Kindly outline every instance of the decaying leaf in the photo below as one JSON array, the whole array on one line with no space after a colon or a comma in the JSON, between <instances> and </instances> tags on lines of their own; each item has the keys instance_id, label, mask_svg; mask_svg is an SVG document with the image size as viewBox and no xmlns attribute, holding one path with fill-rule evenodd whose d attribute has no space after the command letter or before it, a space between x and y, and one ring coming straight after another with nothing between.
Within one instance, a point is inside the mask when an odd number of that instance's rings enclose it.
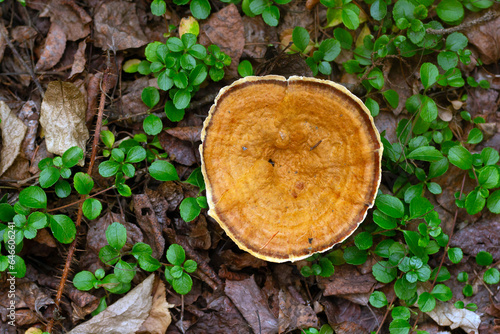
<instances>
[{"instance_id":1,"label":"decaying leaf","mask_svg":"<svg viewBox=\"0 0 500 334\"><path fill-rule=\"evenodd\" d=\"M66 39L67 41L65 30L61 28L58 24L52 23L48 34L46 39L44 48L40 57L35 67L35 71L41 71L49 69L55 66L59 62L63 55L66 47Z\"/></svg>"},{"instance_id":2,"label":"decaying leaf","mask_svg":"<svg viewBox=\"0 0 500 334\"><path fill-rule=\"evenodd\" d=\"M126 1L109 1L102 4L97 10L94 17L95 41L95 45L104 49L123 50L130 48L137 48L146 44L148 40L140 28L139 21L136 12L135 3Z\"/></svg>"},{"instance_id":3,"label":"decaying leaf","mask_svg":"<svg viewBox=\"0 0 500 334\"><path fill-rule=\"evenodd\" d=\"M451 302L445 303L439 303L439 301L433 311L425 313L429 316L440 326L450 326L451 330L460 327L467 333L478 333L478 328L481 322L480 316L473 312L466 309L457 309Z\"/></svg>"},{"instance_id":4,"label":"decaying leaf","mask_svg":"<svg viewBox=\"0 0 500 334\"><path fill-rule=\"evenodd\" d=\"M79 43L77 51L75 54L74 58L74 62L72 68L70 76L69 75L70 78L77 74L81 73L84 71L86 62L85 55L86 45L86 41L84 40Z\"/></svg>"},{"instance_id":5,"label":"decaying leaf","mask_svg":"<svg viewBox=\"0 0 500 334\"><path fill-rule=\"evenodd\" d=\"M149 316L143 323L137 333L138 334L144 334L148 333L153 334L164 334L171 322L172 318L169 309L175 306L166 302L166 293L165 284L157 277L155 281L156 288L154 292L152 306Z\"/></svg>"},{"instance_id":6,"label":"decaying leaf","mask_svg":"<svg viewBox=\"0 0 500 334\"><path fill-rule=\"evenodd\" d=\"M297 328L304 328L315 327L318 323L318 319L314 311L310 306L302 304L293 297L287 289L280 289L279 294L279 332L281 333L293 330Z\"/></svg>"},{"instance_id":7,"label":"decaying leaf","mask_svg":"<svg viewBox=\"0 0 500 334\"><path fill-rule=\"evenodd\" d=\"M61 155L68 149L74 146L78 146L85 152L85 144L89 137L89 132L85 124L86 110L86 101L83 95L77 87L69 82L54 81L49 83L41 107L40 125L44 128L47 145L47 150L53 154ZM82 159L79 166L83 166L84 161Z\"/></svg>"},{"instance_id":8,"label":"decaying leaf","mask_svg":"<svg viewBox=\"0 0 500 334\"><path fill-rule=\"evenodd\" d=\"M231 299L243 316L251 326L255 333L266 333L270 334L274 333L278 333L278 321L272 314L269 309L262 293L256 283L253 275L246 280L236 281L226 280L225 294Z\"/></svg>"},{"instance_id":9,"label":"decaying leaf","mask_svg":"<svg viewBox=\"0 0 500 334\"><path fill-rule=\"evenodd\" d=\"M481 61L485 64L491 64L496 62L500 57L500 17L496 17L496 18L480 25L475 25L463 31L468 38L469 42L475 46L479 53ZM485 14L481 12L479 13L470 13L464 21L464 23L476 20Z\"/></svg>"},{"instance_id":10,"label":"decaying leaf","mask_svg":"<svg viewBox=\"0 0 500 334\"><path fill-rule=\"evenodd\" d=\"M89 24L92 20L83 8L79 7L76 2L72 1L58 0L52 0L46 3L44 2L28 2L28 6L43 10L40 17L50 17L51 22L57 24L66 32L68 40L73 41L89 36L90 30Z\"/></svg>"},{"instance_id":11,"label":"decaying leaf","mask_svg":"<svg viewBox=\"0 0 500 334\"><path fill-rule=\"evenodd\" d=\"M81 334L92 333L96 334L103 333L119 333L123 334L130 333L135 333L149 316L153 304L152 289L153 291L154 274L151 275L123 297L93 318L86 322L74 328L69 334Z\"/></svg>"},{"instance_id":12,"label":"decaying leaf","mask_svg":"<svg viewBox=\"0 0 500 334\"><path fill-rule=\"evenodd\" d=\"M0 101L0 115L1 119L0 128L2 131L2 149L0 153L0 175L2 175L14 162L17 156L19 155L22 142L24 138L27 128L22 121L18 119L16 115L12 113L6 102Z\"/></svg>"},{"instance_id":13,"label":"decaying leaf","mask_svg":"<svg viewBox=\"0 0 500 334\"><path fill-rule=\"evenodd\" d=\"M6 41L4 39L4 35L8 37L8 33L3 23L0 23L0 62L2 61L5 49L7 45Z\"/></svg>"}]
</instances>

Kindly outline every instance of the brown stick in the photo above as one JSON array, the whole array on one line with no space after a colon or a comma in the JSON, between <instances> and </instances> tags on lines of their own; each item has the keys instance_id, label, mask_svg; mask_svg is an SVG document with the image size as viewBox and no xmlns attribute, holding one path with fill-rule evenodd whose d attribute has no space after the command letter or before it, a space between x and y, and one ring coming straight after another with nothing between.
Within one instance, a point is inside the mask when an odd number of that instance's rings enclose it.
<instances>
[{"instance_id":1,"label":"brown stick","mask_svg":"<svg viewBox=\"0 0 500 334\"><path fill-rule=\"evenodd\" d=\"M476 25L487 22L496 18L500 16L500 12L494 11L489 11L482 16L476 19L469 22L465 22L457 26L449 28L443 29L432 29L430 28L426 30L426 33L435 35L448 34L459 31L464 30Z\"/></svg>"},{"instance_id":2,"label":"brown stick","mask_svg":"<svg viewBox=\"0 0 500 334\"><path fill-rule=\"evenodd\" d=\"M91 175L97 153L97 151L100 135L107 88L109 81L109 74L107 69L103 77L101 94L100 98L101 98L98 111L98 115L91 155L89 166L87 171L87 175ZM76 236L69 248L65 263L65 264L58 288L55 300L55 307L59 307L64 289L70 270L71 263L76 249L77 241ZM77 216L75 223L75 226L78 233L83 215L83 201L88 195L81 195ZM54 325L54 318L52 318L47 325L46 331L50 333Z\"/></svg>"}]
</instances>

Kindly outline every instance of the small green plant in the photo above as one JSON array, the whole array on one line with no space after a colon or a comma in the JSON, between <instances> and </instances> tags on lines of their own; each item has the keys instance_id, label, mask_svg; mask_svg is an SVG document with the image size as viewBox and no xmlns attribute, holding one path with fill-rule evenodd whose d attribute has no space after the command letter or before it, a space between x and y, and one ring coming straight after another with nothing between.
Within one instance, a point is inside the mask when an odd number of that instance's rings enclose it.
<instances>
[{"instance_id":1,"label":"small green plant","mask_svg":"<svg viewBox=\"0 0 500 334\"><path fill-rule=\"evenodd\" d=\"M173 0L174 4L179 5L185 5L190 3L190 9L193 16L198 19L206 19L210 15L211 9L210 4L208 0ZM165 14L166 10L166 5L165 0L154 0L151 4L151 12L157 16L161 16Z\"/></svg>"},{"instance_id":2,"label":"small green plant","mask_svg":"<svg viewBox=\"0 0 500 334\"><path fill-rule=\"evenodd\" d=\"M208 46L208 51L203 45L196 44L197 38L194 34L186 33L179 38L171 36L165 44L158 42L149 43L145 50L146 59L138 67L138 71L145 76L153 72L157 78L158 87L164 91L168 91L171 100L167 101L164 107L165 112L169 120L177 122L183 119L186 109L189 105L192 97L199 89L200 85L205 81L208 75L214 81L220 81L224 76L224 67L230 65L232 59L215 45ZM150 114L144 121L143 126L146 134L157 135L162 129L162 121L157 115ZM160 97L158 89L154 87L146 87L142 93L142 101L151 109L159 103Z\"/></svg>"},{"instance_id":3,"label":"small green plant","mask_svg":"<svg viewBox=\"0 0 500 334\"><path fill-rule=\"evenodd\" d=\"M151 247L147 244L141 242L134 244L130 251L123 251L127 241L127 232L125 227L118 222L114 222L107 228L105 236L108 244L99 250L99 258L105 265L113 267L113 273L106 274L106 270L102 269L98 269L95 273L84 271L77 273L73 279L73 283L76 288L82 291L103 288L108 291L115 294L123 294L130 290L132 281L138 268L148 272L154 272L162 267L162 263L153 257ZM181 294L186 294L191 290L192 284L191 277L186 273L191 273L195 271L197 267L196 261L190 260L185 261L185 251L180 245L172 244L166 252L167 259L171 265L165 265L165 274L169 283L171 283L175 291ZM98 308L99 312L106 308L106 299L102 299L101 304ZM134 263L127 259L131 256L135 259Z\"/></svg>"},{"instance_id":4,"label":"small green plant","mask_svg":"<svg viewBox=\"0 0 500 334\"><path fill-rule=\"evenodd\" d=\"M319 330L315 328L312 327L308 329L302 330L302 333L309 334L332 334L334 333L332 328L330 325L326 324L324 324Z\"/></svg>"},{"instance_id":5,"label":"small green plant","mask_svg":"<svg viewBox=\"0 0 500 334\"><path fill-rule=\"evenodd\" d=\"M208 209L208 205L207 200L205 196L199 196L195 198L191 197L184 198L179 207L181 217L184 221L189 222L193 220L198 217L202 209ZM199 195L205 188L205 183L203 177L200 166L193 171L185 182L193 185L199 188Z\"/></svg>"},{"instance_id":6,"label":"small green plant","mask_svg":"<svg viewBox=\"0 0 500 334\"><path fill-rule=\"evenodd\" d=\"M277 26L279 22L280 17L280 13L279 8L274 4L283 5L288 3L292 0L243 0L242 5L242 9L245 14L250 17L254 17L258 15L262 15L264 22L271 26Z\"/></svg>"}]
</instances>

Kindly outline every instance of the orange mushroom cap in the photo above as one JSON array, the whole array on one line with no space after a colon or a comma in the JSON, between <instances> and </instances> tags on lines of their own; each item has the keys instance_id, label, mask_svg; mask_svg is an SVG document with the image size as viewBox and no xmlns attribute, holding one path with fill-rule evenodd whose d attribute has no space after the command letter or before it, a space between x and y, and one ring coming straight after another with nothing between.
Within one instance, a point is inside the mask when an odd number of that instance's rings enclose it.
<instances>
[{"instance_id":1,"label":"orange mushroom cap","mask_svg":"<svg viewBox=\"0 0 500 334\"><path fill-rule=\"evenodd\" d=\"M297 77L265 76L240 79L220 91L204 123L200 150L210 216L216 219L232 240L242 249L261 259L274 262L296 261L329 249L352 234L365 217L368 209L372 207L380 184L382 147L379 135L369 111L361 101L341 85L328 81L311 78Z\"/></svg>"}]
</instances>

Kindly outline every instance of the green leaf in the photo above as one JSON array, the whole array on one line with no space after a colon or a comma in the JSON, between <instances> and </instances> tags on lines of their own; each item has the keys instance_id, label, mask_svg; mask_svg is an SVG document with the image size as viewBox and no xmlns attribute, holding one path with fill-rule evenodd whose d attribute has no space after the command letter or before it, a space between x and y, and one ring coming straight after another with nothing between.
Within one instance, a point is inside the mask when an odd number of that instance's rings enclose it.
<instances>
[{"instance_id":1,"label":"green leaf","mask_svg":"<svg viewBox=\"0 0 500 334\"><path fill-rule=\"evenodd\" d=\"M135 269L133 265L120 259L116 265L115 264L114 273L116 278L122 283L130 283L134 277L135 275Z\"/></svg>"},{"instance_id":2,"label":"green leaf","mask_svg":"<svg viewBox=\"0 0 500 334\"><path fill-rule=\"evenodd\" d=\"M449 149L448 158L451 163L461 169L466 170L471 169L472 167L472 155L468 150L461 146L457 145Z\"/></svg>"},{"instance_id":3,"label":"green leaf","mask_svg":"<svg viewBox=\"0 0 500 334\"><path fill-rule=\"evenodd\" d=\"M456 53L451 51L443 51L438 54L437 59L438 64L446 71L457 66L458 64L458 57Z\"/></svg>"},{"instance_id":4,"label":"green leaf","mask_svg":"<svg viewBox=\"0 0 500 334\"><path fill-rule=\"evenodd\" d=\"M172 101L167 101L164 108L166 114L168 119L173 122L178 122L182 120L185 114L185 113L184 109L177 109L174 105Z\"/></svg>"},{"instance_id":5,"label":"green leaf","mask_svg":"<svg viewBox=\"0 0 500 334\"><path fill-rule=\"evenodd\" d=\"M430 165L428 178L430 179L433 178L438 177L444 174L448 169L449 165L448 158L444 157L440 159L431 163Z\"/></svg>"},{"instance_id":6,"label":"green leaf","mask_svg":"<svg viewBox=\"0 0 500 334\"><path fill-rule=\"evenodd\" d=\"M180 73L175 74L172 79L173 79L174 83L175 86L180 89L185 89L188 85L188 79L187 75L183 72L178 72Z\"/></svg>"},{"instance_id":7,"label":"green leaf","mask_svg":"<svg viewBox=\"0 0 500 334\"><path fill-rule=\"evenodd\" d=\"M450 288L443 284L437 284L433 289L431 293L435 298L441 301L445 302L450 300L453 296L453 294Z\"/></svg>"},{"instance_id":8,"label":"green leaf","mask_svg":"<svg viewBox=\"0 0 500 334\"><path fill-rule=\"evenodd\" d=\"M484 251L480 251L476 256L476 263L481 266L488 266L492 264L493 260L491 253Z\"/></svg>"},{"instance_id":9,"label":"green leaf","mask_svg":"<svg viewBox=\"0 0 500 334\"><path fill-rule=\"evenodd\" d=\"M411 326L408 322L407 320L401 319L396 319L391 322L389 326L389 330L390 334L407 334L410 332Z\"/></svg>"},{"instance_id":10,"label":"green leaf","mask_svg":"<svg viewBox=\"0 0 500 334\"><path fill-rule=\"evenodd\" d=\"M370 8L370 15L376 20L380 21L386 16L387 12L387 5L385 1L383 0L375 0L377 1L373 2Z\"/></svg>"},{"instance_id":11,"label":"green leaf","mask_svg":"<svg viewBox=\"0 0 500 334\"><path fill-rule=\"evenodd\" d=\"M270 26L277 26L279 21L280 15L279 8L273 5L272 5L270 6L265 8L263 12L262 13L262 17L265 23L266 23Z\"/></svg>"},{"instance_id":12,"label":"green leaf","mask_svg":"<svg viewBox=\"0 0 500 334\"><path fill-rule=\"evenodd\" d=\"M160 100L160 96L158 91L159 90L154 87L147 87L143 89L141 96L142 101L147 105L150 109L154 107L159 101Z\"/></svg>"},{"instance_id":13,"label":"green leaf","mask_svg":"<svg viewBox=\"0 0 500 334\"><path fill-rule=\"evenodd\" d=\"M241 77L252 76L254 75L254 73L252 65L248 60L244 60L240 62L238 66L238 72Z\"/></svg>"},{"instance_id":14,"label":"green leaf","mask_svg":"<svg viewBox=\"0 0 500 334\"><path fill-rule=\"evenodd\" d=\"M82 206L83 213L87 219L92 220L97 218L101 213L102 209L102 205L100 201L94 198L87 198L84 202Z\"/></svg>"},{"instance_id":15,"label":"green leaf","mask_svg":"<svg viewBox=\"0 0 500 334\"><path fill-rule=\"evenodd\" d=\"M388 90L383 92L383 95L389 104L392 108L397 108L399 104L399 94L395 91L391 89ZM378 0L376 1L381 1L379 0Z\"/></svg>"},{"instance_id":16,"label":"green leaf","mask_svg":"<svg viewBox=\"0 0 500 334\"><path fill-rule=\"evenodd\" d=\"M173 87L174 83L173 79L168 76L167 71L162 71L159 75L157 79L158 87L163 90L167 91ZM154 106L159 102L159 91L157 96L150 97L155 99L155 100L149 102L154 103L152 106L147 106L151 108ZM148 88L152 88L154 87L150 87ZM143 100L144 102L144 97Z\"/></svg>"},{"instance_id":17,"label":"green leaf","mask_svg":"<svg viewBox=\"0 0 500 334\"><path fill-rule=\"evenodd\" d=\"M162 130L163 128L163 124L160 118L154 114L150 114L144 119L143 124L143 128L145 133L149 135L155 135L159 134Z\"/></svg>"},{"instance_id":18,"label":"green leaf","mask_svg":"<svg viewBox=\"0 0 500 334\"><path fill-rule=\"evenodd\" d=\"M81 271L74 276L73 280L73 284L78 290L83 291L87 291L91 290L94 286L94 284L97 280L94 275L91 272L87 271Z\"/></svg>"},{"instance_id":19,"label":"green leaf","mask_svg":"<svg viewBox=\"0 0 500 334\"><path fill-rule=\"evenodd\" d=\"M196 198L196 200L199 206L204 209L208 209L208 205L207 198L204 196L200 196Z\"/></svg>"},{"instance_id":20,"label":"green leaf","mask_svg":"<svg viewBox=\"0 0 500 334\"><path fill-rule=\"evenodd\" d=\"M373 219L375 223L383 229L389 230L393 229L397 227L397 222L395 218L390 217L383 213L379 210L374 210L373 215Z\"/></svg>"},{"instance_id":21,"label":"green leaf","mask_svg":"<svg viewBox=\"0 0 500 334\"><path fill-rule=\"evenodd\" d=\"M500 190L496 190L495 192L491 193L489 197L488 196L487 205L488 209L493 213L498 214L500 213Z\"/></svg>"},{"instance_id":22,"label":"green leaf","mask_svg":"<svg viewBox=\"0 0 500 334\"><path fill-rule=\"evenodd\" d=\"M380 291L375 291L370 295L369 300L370 304L376 308L381 308L389 304L386 297L384 293Z\"/></svg>"},{"instance_id":23,"label":"green leaf","mask_svg":"<svg viewBox=\"0 0 500 334\"><path fill-rule=\"evenodd\" d=\"M417 232L407 230L403 230L404 238L408 246L410 251L415 255L420 258L424 258L426 255L425 249L422 247L418 245L418 243L420 236Z\"/></svg>"},{"instance_id":24,"label":"green leaf","mask_svg":"<svg viewBox=\"0 0 500 334\"><path fill-rule=\"evenodd\" d=\"M186 260L183 266L184 270L189 273L193 273L197 268L197 263L193 260L189 259L187 260Z\"/></svg>"},{"instance_id":25,"label":"green leaf","mask_svg":"<svg viewBox=\"0 0 500 334\"><path fill-rule=\"evenodd\" d=\"M435 120L436 119L438 115L438 111L437 106L434 100L431 98L427 96L422 96L422 105L420 115L423 121L427 122L431 122Z\"/></svg>"},{"instance_id":26,"label":"green leaf","mask_svg":"<svg viewBox=\"0 0 500 334\"><path fill-rule=\"evenodd\" d=\"M464 16L464 9L462 4L457 0L442 0L437 6L436 11L439 18L445 22L451 24L460 23Z\"/></svg>"},{"instance_id":27,"label":"green leaf","mask_svg":"<svg viewBox=\"0 0 500 334\"><path fill-rule=\"evenodd\" d=\"M171 244L168 249L166 253L166 256L169 263L173 265L182 265L185 260L185 252L182 246L181 246L177 244Z\"/></svg>"},{"instance_id":28,"label":"green leaf","mask_svg":"<svg viewBox=\"0 0 500 334\"><path fill-rule=\"evenodd\" d=\"M423 312L428 312L433 311L436 305L436 300L434 296L428 292L424 292L419 296L418 301L418 305L419 309Z\"/></svg>"},{"instance_id":29,"label":"green leaf","mask_svg":"<svg viewBox=\"0 0 500 334\"><path fill-rule=\"evenodd\" d=\"M397 279L394 286L394 290L396 294L397 297L404 300L409 300L416 294L417 290L417 284L415 283L410 283L404 278L401 278Z\"/></svg>"},{"instance_id":30,"label":"green leaf","mask_svg":"<svg viewBox=\"0 0 500 334\"><path fill-rule=\"evenodd\" d=\"M196 198L191 197L187 197L185 198L184 198L179 207L181 217L184 221L189 222L195 219L200 214L201 210L201 209L196 199Z\"/></svg>"},{"instance_id":31,"label":"green leaf","mask_svg":"<svg viewBox=\"0 0 500 334\"><path fill-rule=\"evenodd\" d=\"M334 29L334 36L336 40L340 42L341 47L345 49L350 50L352 46L353 42L353 38L351 34L346 30L342 28L339 27ZM321 49L321 44L320 47Z\"/></svg>"},{"instance_id":32,"label":"green leaf","mask_svg":"<svg viewBox=\"0 0 500 334\"><path fill-rule=\"evenodd\" d=\"M156 160L149 166L148 170L151 176L155 179L159 181L168 181L179 180L177 172L174 166L170 163L166 161L162 160Z\"/></svg>"},{"instance_id":33,"label":"green leaf","mask_svg":"<svg viewBox=\"0 0 500 334\"><path fill-rule=\"evenodd\" d=\"M467 211L468 214L473 215L474 215L482 211L486 203L485 199L478 190L472 190L467 196L465 202L465 207Z\"/></svg>"},{"instance_id":34,"label":"green leaf","mask_svg":"<svg viewBox=\"0 0 500 334\"><path fill-rule=\"evenodd\" d=\"M374 100L370 98L367 98L366 102L365 100L365 105L367 106L370 111L372 117L376 117L379 113L380 109L379 104Z\"/></svg>"},{"instance_id":35,"label":"green leaf","mask_svg":"<svg viewBox=\"0 0 500 334\"><path fill-rule=\"evenodd\" d=\"M20 192L19 197L19 203L24 206L28 208L39 209L45 209L47 206L47 197L45 191L41 188L37 186L31 186L24 189Z\"/></svg>"},{"instance_id":36,"label":"green leaf","mask_svg":"<svg viewBox=\"0 0 500 334\"><path fill-rule=\"evenodd\" d=\"M173 52L179 52L184 51L184 45L180 38L174 37L170 37L167 41L167 48Z\"/></svg>"},{"instance_id":37,"label":"green leaf","mask_svg":"<svg viewBox=\"0 0 500 334\"><path fill-rule=\"evenodd\" d=\"M489 189L496 188L499 181L500 177L499 169L495 166L487 166L483 168L482 168L480 174L479 172L478 179L479 185L487 189Z\"/></svg>"},{"instance_id":38,"label":"green leaf","mask_svg":"<svg viewBox=\"0 0 500 334\"><path fill-rule=\"evenodd\" d=\"M359 16L354 10L350 9L344 7L341 15L342 21L347 28L352 30L356 30L359 26L360 23Z\"/></svg>"},{"instance_id":39,"label":"green leaf","mask_svg":"<svg viewBox=\"0 0 500 334\"><path fill-rule=\"evenodd\" d=\"M91 176L87 174L81 172L77 172L79 173L76 173L73 179L74 183L74 187L80 195L88 195L92 189L94 185L94 182Z\"/></svg>"},{"instance_id":40,"label":"green leaf","mask_svg":"<svg viewBox=\"0 0 500 334\"><path fill-rule=\"evenodd\" d=\"M109 245L115 249L118 250L122 249L126 242L127 238L127 232L125 227L121 224L117 222L113 222L106 230L105 234Z\"/></svg>"},{"instance_id":41,"label":"green leaf","mask_svg":"<svg viewBox=\"0 0 500 334\"><path fill-rule=\"evenodd\" d=\"M446 41L446 49L457 52L462 50L466 48L468 44L468 38L463 34L459 32L454 32L447 36Z\"/></svg>"},{"instance_id":42,"label":"green leaf","mask_svg":"<svg viewBox=\"0 0 500 334\"><path fill-rule=\"evenodd\" d=\"M456 263L455 264L460 262L464 256L464 253L463 253L461 248L455 247L456 248L452 248L448 249L448 257L452 263Z\"/></svg>"},{"instance_id":43,"label":"green leaf","mask_svg":"<svg viewBox=\"0 0 500 334\"><path fill-rule=\"evenodd\" d=\"M177 109L185 109L189 105L191 98L191 96L190 92L186 89L181 89L176 92L174 96L173 101L174 104Z\"/></svg>"},{"instance_id":44,"label":"green leaf","mask_svg":"<svg viewBox=\"0 0 500 334\"><path fill-rule=\"evenodd\" d=\"M199 188L200 192L204 190L205 188L205 184L202 172L200 167L199 167L194 170L193 171L185 182L193 185Z\"/></svg>"},{"instance_id":45,"label":"green leaf","mask_svg":"<svg viewBox=\"0 0 500 334\"><path fill-rule=\"evenodd\" d=\"M29 226L36 229L40 229L46 227L48 224L48 219L46 214L38 211L30 214L27 221L28 226Z\"/></svg>"},{"instance_id":46,"label":"green leaf","mask_svg":"<svg viewBox=\"0 0 500 334\"><path fill-rule=\"evenodd\" d=\"M151 4L151 11L153 15L160 16L166 13L166 4L164 0L153 0L153 1Z\"/></svg>"},{"instance_id":47,"label":"green leaf","mask_svg":"<svg viewBox=\"0 0 500 334\"><path fill-rule=\"evenodd\" d=\"M127 154L127 158L125 160L126 162L131 163L137 163L143 161L146 157L146 151L143 147L139 146L135 146L130 149Z\"/></svg>"},{"instance_id":48,"label":"green leaf","mask_svg":"<svg viewBox=\"0 0 500 334\"><path fill-rule=\"evenodd\" d=\"M357 248L361 250L366 250L372 247L373 243L373 238L371 234L371 233L364 231L366 232L362 232L357 235L356 236L354 241Z\"/></svg>"},{"instance_id":49,"label":"green leaf","mask_svg":"<svg viewBox=\"0 0 500 334\"><path fill-rule=\"evenodd\" d=\"M394 320L398 319L402 319L407 320L410 318L411 314L410 309L409 311L408 307L401 306L397 306L393 308L391 312L391 315Z\"/></svg>"},{"instance_id":50,"label":"green leaf","mask_svg":"<svg viewBox=\"0 0 500 334\"><path fill-rule=\"evenodd\" d=\"M360 265L366 262L367 258L367 252L362 250L360 250L356 247L349 247L345 249L344 253L344 257L345 261L349 264L356 265Z\"/></svg>"},{"instance_id":51,"label":"green leaf","mask_svg":"<svg viewBox=\"0 0 500 334\"><path fill-rule=\"evenodd\" d=\"M7 222L11 222L16 213L15 212L14 208L9 204L7 203L0 203L0 221Z\"/></svg>"},{"instance_id":52,"label":"green leaf","mask_svg":"<svg viewBox=\"0 0 500 334\"><path fill-rule=\"evenodd\" d=\"M491 269L486 270L483 275L483 281L488 284L496 284L500 282L500 273L498 269L494 268L489 268Z\"/></svg>"},{"instance_id":53,"label":"green leaf","mask_svg":"<svg viewBox=\"0 0 500 334\"><path fill-rule=\"evenodd\" d=\"M500 159L499 152L491 147L486 147L482 150L481 155L482 160L484 164L485 165L495 165Z\"/></svg>"},{"instance_id":54,"label":"green leaf","mask_svg":"<svg viewBox=\"0 0 500 334\"><path fill-rule=\"evenodd\" d=\"M209 16L211 9L210 3L206 0L191 0L190 7L190 9L194 17L198 19L205 19Z\"/></svg>"},{"instance_id":55,"label":"green leaf","mask_svg":"<svg viewBox=\"0 0 500 334\"><path fill-rule=\"evenodd\" d=\"M372 273L376 280L382 283L388 284L389 283L393 281L397 276L397 267L396 267L392 265L387 261L378 261L372 268Z\"/></svg>"},{"instance_id":56,"label":"green leaf","mask_svg":"<svg viewBox=\"0 0 500 334\"><path fill-rule=\"evenodd\" d=\"M379 90L383 88L384 84L384 77L382 71L378 68L376 67L369 73L367 77L370 84L374 88Z\"/></svg>"},{"instance_id":57,"label":"green leaf","mask_svg":"<svg viewBox=\"0 0 500 334\"><path fill-rule=\"evenodd\" d=\"M109 160L111 161L103 161L99 166L99 172L101 176L106 177L110 177L116 174L120 168L120 164L114 161Z\"/></svg>"},{"instance_id":58,"label":"green leaf","mask_svg":"<svg viewBox=\"0 0 500 334\"><path fill-rule=\"evenodd\" d=\"M70 168L76 165L84 156L83 151L80 147L75 146L70 148L63 153L62 158L63 166L67 168Z\"/></svg>"},{"instance_id":59,"label":"green leaf","mask_svg":"<svg viewBox=\"0 0 500 334\"><path fill-rule=\"evenodd\" d=\"M414 219L422 217L434 209L433 204L426 198L425 197L417 196L412 199L410 203L410 219Z\"/></svg>"},{"instance_id":60,"label":"green leaf","mask_svg":"<svg viewBox=\"0 0 500 334\"><path fill-rule=\"evenodd\" d=\"M102 262L108 265L114 265L120 258L120 252L109 245L106 245L100 249L99 253L99 257Z\"/></svg>"},{"instance_id":61,"label":"green leaf","mask_svg":"<svg viewBox=\"0 0 500 334\"><path fill-rule=\"evenodd\" d=\"M308 32L305 28L298 26L297 26L293 29L292 36L292 40L294 44L299 50L303 52L307 47L309 45L310 37L309 33Z\"/></svg>"},{"instance_id":62,"label":"green leaf","mask_svg":"<svg viewBox=\"0 0 500 334\"><path fill-rule=\"evenodd\" d=\"M263 13L267 5L267 3L263 0L252 0L250 3L249 8L252 13L256 15L259 15Z\"/></svg>"},{"instance_id":63,"label":"green leaf","mask_svg":"<svg viewBox=\"0 0 500 334\"><path fill-rule=\"evenodd\" d=\"M176 292L182 295L188 294L190 290L191 292L192 285L193 283L191 277L187 274L183 272L181 277L179 278L174 278L172 282L172 286Z\"/></svg>"},{"instance_id":64,"label":"green leaf","mask_svg":"<svg viewBox=\"0 0 500 334\"><path fill-rule=\"evenodd\" d=\"M59 169L58 169L54 167L47 167L40 172L39 181L42 188L46 188L50 187L56 183L59 179L60 175Z\"/></svg>"},{"instance_id":65,"label":"green leaf","mask_svg":"<svg viewBox=\"0 0 500 334\"><path fill-rule=\"evenodd\" d=\"M476 144L480 143L483 139L483 135L481 131L477 128L473 128L469 133L467 141L468 144Z\"/></svg>"},{"instance_id":66,"label":"green leaf","mask_svg":"<svg viewBox=\"0 0 500 334\"><path fill-rule=\"evenodd\" d=\"M402 218L404 214L404 207L402 201L397 198L393 196L384 194L377 197L375 202L378 210L387 215L394 218Z\"/></svg>"},{"instance_id":67,"label":"green leaf","mask_svg":"<svg viewBox=\"0 0 500 334\"><path fill-rule=\"evenodd\" d=\"M205 58L207 54L206 50L204 46L199 44L194 44L188 51L188 53L194 57L201 60ZM201 65L202 66L204 67L205 66Z\"/></svg>"},{"instance_id":68,"label":"green leaf","mask_svg":"<svg viewBox=\"0 0 500 334\"><path fill-rule=\"evenodd\" d=\"M435 65L431 63L423 63L420 69L421 81L425 89L426 89L432 86L437 80L438 74L439 76L439 71Z\"/></svg>"},{"instance_id":69,"label":"green leaf","mask_svg":"<svg viewBox=\"0 0 500 334\"><path fill-rule=\"evenodd\" d=\"M141 269L142 269L149 272L153 272L157 270L162 266L160 262L149 254L144 254L138 257L138 263Z\"/></svg>"},{"instance_id":70,"label":"green leaf","mask_svg":"<svg viewBox=\"0 0 500 334\"><path fill-rule=\"evenodd\" d=\"M148 244L141 242L137 242L139 243L134 244L131 251L131 253L137 260L140 256L147 255L152 255L152 251L151 246L148 245Z\"/></svg>"},{"instance_id":71,"label":"green leaf","mask_svg":"<svg viewBox=\"0 0 500 334\"><path fill-rule=\"evenodd\" d=\"M71 243L74 239L76 235L76 228L73 222L68 216L64 215L55 215L50 217L50 223L52 232L55 238L60 242L66 244Z\"/></svg>"}]
</instances>

